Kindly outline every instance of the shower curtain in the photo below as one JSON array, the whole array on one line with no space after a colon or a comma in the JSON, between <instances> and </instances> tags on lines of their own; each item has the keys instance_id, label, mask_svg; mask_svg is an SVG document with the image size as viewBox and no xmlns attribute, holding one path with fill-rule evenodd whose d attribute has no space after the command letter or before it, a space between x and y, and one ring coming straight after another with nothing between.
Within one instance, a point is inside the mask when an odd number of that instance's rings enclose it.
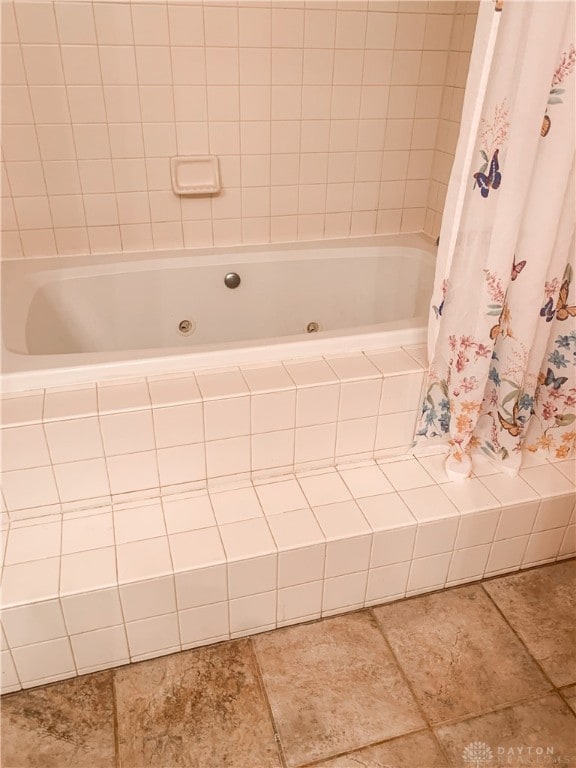
<instances>
[{"instance_id":1,"label":"shower curtain","mask_svg":"<svg viewBox=\"0 0 576 768\"><path fill-rule=\"evenodd\" d=\"M576 431L576 282L574 258L574 170L575 92L574 2L534 0L481 0L457 149L444 212L429 326L429 376L417 431L417 445L437 441L447 445L446 469L451 478L466 477L471 469L470 452L481 451L512 475L520 468L522 450L545 451L547 456L563 459L573 454Z\"/></svg>"}]
</instances>

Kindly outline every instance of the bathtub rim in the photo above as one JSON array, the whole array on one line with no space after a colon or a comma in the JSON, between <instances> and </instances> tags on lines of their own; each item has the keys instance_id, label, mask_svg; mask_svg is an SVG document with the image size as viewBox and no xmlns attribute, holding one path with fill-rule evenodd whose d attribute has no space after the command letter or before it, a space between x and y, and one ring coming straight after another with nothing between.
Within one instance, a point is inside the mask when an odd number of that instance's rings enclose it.
<instances>
[{"instance_id":1,"label":"bathtub rim","mask_svg":"<svg viewBox=\"0 0 576 768\"><path fill-rule=\"evenodd\" d=\"M14 352L7 348L2 333L0 392L9 394L52 387L76 386L89 383L118 381L156 375L172 375L249 365L267 365L289 360L337 354L350 354L426 343L427 317L421 316L400 321L319 332L313 338L305 334L232 342L222 345L207 344L193 351L183 351L182 347L77 353L62 355L27 355ZM252 261L259 261L267 254L273 254L279 259L288 252L296 252L301 259L310 258L310 251L325 251L358 247L400 247L422 251L434 257L436 246L426 234L384 235L278 244L231 246L208 249L180 249L176 251L151 251L71 257L40 257L19 262L12 260L1 265L8 272L19 270L21 275L45 273L119 264L149 263L167 258L177 261L186 258L218 256L223 263L245 260L247 255L253 255ZM55 358L65 358L64 364L54 366Z\"/></svg>"}]
</instances>

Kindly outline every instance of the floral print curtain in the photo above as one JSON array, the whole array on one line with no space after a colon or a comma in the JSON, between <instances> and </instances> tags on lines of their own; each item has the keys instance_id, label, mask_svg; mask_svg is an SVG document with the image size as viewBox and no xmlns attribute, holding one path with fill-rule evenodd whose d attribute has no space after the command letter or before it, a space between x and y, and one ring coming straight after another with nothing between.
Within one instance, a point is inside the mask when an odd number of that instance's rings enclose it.
<instances>
[{"instance_id":1,"label":"floral print curtain","mask_svg":"<svg viewBox=\"0 0 576 768\"><path fill-rule=\"evenodd\" d=\"M538 0L481 0L474 50L471 61L459 139L443 219L429 327L429 378L417 431L417 442L446 442L449 453L446 465L450 477L467 476L471 468L470 453L481 450L512 475L520 468L522 450L545 450L548 456L564 458L573 454L575 438L576 370L576 279L574 273L574 93L575 89L574 4L572 0L545 2Z\"/></svg>"}]
</instances>

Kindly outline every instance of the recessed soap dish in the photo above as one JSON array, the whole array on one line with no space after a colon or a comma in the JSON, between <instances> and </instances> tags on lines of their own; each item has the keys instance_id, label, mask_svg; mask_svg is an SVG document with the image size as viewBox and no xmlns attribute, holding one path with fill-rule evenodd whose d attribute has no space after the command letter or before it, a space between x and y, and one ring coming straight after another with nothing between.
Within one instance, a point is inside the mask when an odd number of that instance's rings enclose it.
<instances>
[{"instance_id":1,"label":"recessed soap dish","mask_svg":"<svg viewBox=\"0 0 576 768\"><path fill-rule=\"evenodd\" d=\"M213 194L220 191L220 183L218 157L211 155L203 155L199 156L190 156L172 157L170 161L171 167L171 178L173 191L179 195L190 195Z\"/></svg>"}]
</instances>

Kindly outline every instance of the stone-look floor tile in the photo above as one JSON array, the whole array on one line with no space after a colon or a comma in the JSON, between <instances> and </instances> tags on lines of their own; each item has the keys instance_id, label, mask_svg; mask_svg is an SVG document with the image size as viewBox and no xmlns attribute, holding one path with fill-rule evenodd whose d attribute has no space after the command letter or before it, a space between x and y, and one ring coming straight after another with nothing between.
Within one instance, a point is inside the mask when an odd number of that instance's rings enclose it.
<instances>
[{"instance_id":1,"label":"stone-look floor tile","mask_svg":"<svg viewBox=\"0 0 576 768\"><path fill-rule=\"evenodd\" d=\"M288 766L295 766L336 755L421 728L425 725L414 700L392 656L373 619L367 611L337 617L306 625L295 626L253 638L266 689Z\"/></svg>"},{"instance_id":2,"label":"stone-look floor tile","mask_svg":"<svg viewBox=\"0 0 576 768\"><path fill-rule=\"evenodd\" d=\"M576 714L576 685L571 685L559 691L562 696L575 714Z\"/></svg>"},{"instance_id":3,"label":"stone-look floor tile","mask_svg":"<svg viewBox=\"0 0 576 768\"><path fill-rule=\"evenodd\" d=\"M535 663L479 585L441 593L436 593L374 609L375 614L429 721L436 724L454 718L480 713L549 690L550 686Z\"/></svg>"},{"instance_id":4,"label":"stone-look floor tile","mask_svg":"<svg viewBox=\"0 0 576 768\"><path fill-rule=\"evenodd\" d=\"M486 582L484 587L555 685L560 686L576 682L576 561L566 561L547 568L541 568Z\"/></svg>"},{"instance_id":5,"label":"stone-look floor tile","mask_svg":"<svg viewBox=\"0 0 576 768\"><path fill-rule=\"evenodd\" d=\"M435 728L436 734L450 760L452 768L467 768L478 765L504 765L513 767L526 766L572 766L576 759L576 720L567 706L557 694L551 694L537 700L518 704L511 707L453 724ZM475 751L477 760L470 759ZM489 749L493 759L488 761Z\"/></svg>"},{"instance_id":6,"label":"stone-look floor tile","mask_svg":"<svg viewBox=\"0 0 576 768\"><path fill-rule=\"evenodd\" d=\"M417 765L427 768L450 768L433 735L428 731L421 732L397 738L387 742L369 747L329 760L314 764L314 768L413 768Z\"/></svg>"},{"instance_id":7,"label":"stone-look floor tile","mask_svg":"<svg viewBox=\"0 0 576 768\"><path fill-rule=\"evenodd\" d=\"M110 672L103 672L39 688L25 691L3 698L1 703L2 763L3 768L62 768L67 765L76 768L113 768L115 764L115 751L112 676Z\"/></svg>"},{"instance_id":8,"label":"stone-look floor tile","mask_svg":"<svg viewBox=\"0 0 576 768\"><path fill-rule=\"evenodd\" d=\"M256 661L249 640L240 640L166 656L119 670L115 675L119 759L122 768L168 767L235 768L279 768L280 761L269 714L258 677Z\"/></svg>"}]
</instances>

